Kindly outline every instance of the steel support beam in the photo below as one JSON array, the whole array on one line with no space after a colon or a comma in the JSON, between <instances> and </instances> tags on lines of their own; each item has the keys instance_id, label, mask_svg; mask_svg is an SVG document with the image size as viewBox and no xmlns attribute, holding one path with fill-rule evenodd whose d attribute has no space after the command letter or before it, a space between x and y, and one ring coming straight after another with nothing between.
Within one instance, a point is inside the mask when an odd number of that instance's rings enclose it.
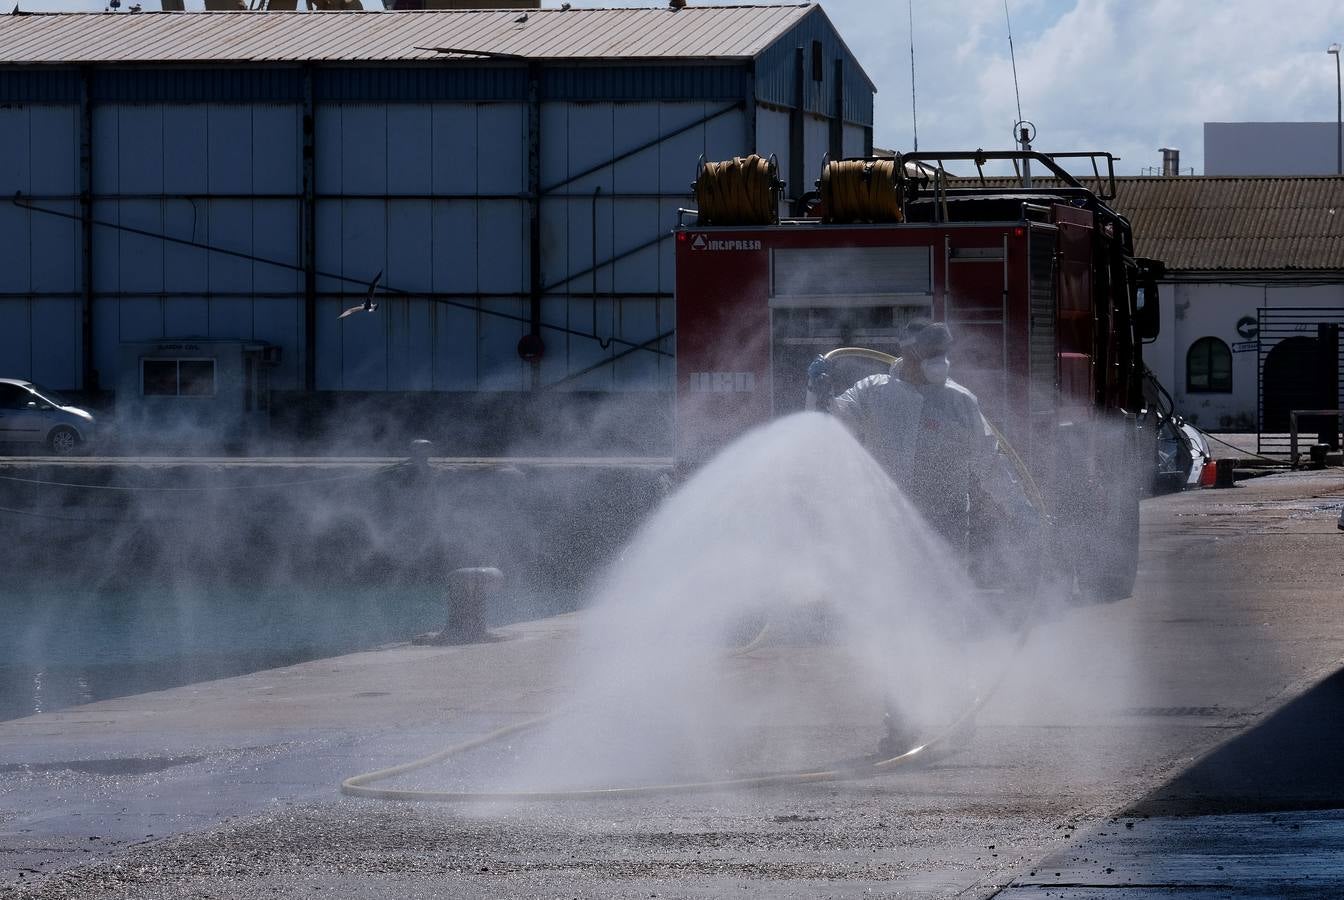
<instances>
[{"instance_id":1,"label":"steel support beam","mask_svg":"<svg viewBox=\"0 0 1344 900\"><path fill-rule=\"evenodd\" d=\"M576 272L571 273L562 279L543 287L543 293L548 293L566 285L575 280L589 275L603 268L630 257L672 238L673 232L668 232L612 256L594 265ZM567 296L573 292L566 291ZM621 291L622 296L626 295Z\"/></svg>"},{"instance_id":2,"label":"steel support beam","mask_svg":"<svg viewBox=\"0 0 1344 900\"><path fill-rule=\"evenodd\" d=\"M300 223L300 262L303 272L304 296L304 388L310 393L316 390L317 310L315 144L315 131L313 85L313 69L306 65L303 69L301 122L302 136L302 192Z\"/></svg>"},{"instance_id":3,"label":"steel support beam","mask_svg":"<svg viewBox=\"0 0 1344 900\"><path fill-rule=\"evenodd\" d=\"M555 382L543 386L544 390L554 389L571 383L591 373L607 366L613 365L621 359L640 351L649 351L668 356L674 355L656 348L657 344L676 335L674 330L668 330L637 345L630 346L608 358L590 365Z\"/></svg>"},{"instance_id":4,"label":"steel support beam","mask_svg":"<svg viewBox=\"0 0 1344 900\"><path fill-rule=\"evenodd\" d=\"M536 62L528 65L528 150L527 161L529 208L529 334L535 343L531 361L531 389L536 390L540 385L540 364L544 348L541 344L542 296L544 292L542 281L541 216L540 206L542 197L541 172L541 67Z\"/></svg>"},{"instance_id":5,"label":"steel support beam","mask_svg":"<svg viewBox=\"0 0 1344 900\"><path fill-rule=\"evenodd\" d=\"M618 163L660 145L670 139L697 128L739 109L742 104L734 103L701 118L663 134L654 139L590 167L542 190L548 196L557 196L556 191L590 175L614 166ZM754 122L754 114L750 114Z\"/></svg>"},{"instance_id":6,"label":"steel support beam","mask_svg":"<svg viewBox=\"0 0 1344 900\"><path fill-rule=\"evenodd\" d=\"M754 60L748 64L748 86L744 99L746 142L744 155L757 154L761 151L758 141L757 132L758 101L756 91L756 72ZM777 152L772 148L771 153Z\"/></svg>"},{"instance_id":7,"label":"steel support beam","mask_svg":"<svg viewBox=\"0 0 1344 900\"><path fill-rule=\"evenodd\" d=\"M829 155L831 160L839 160L844 158L844 103L845 98L844 77L844 58L837 58L834 62L834 113L830 121L830 144Z\"/></svg>"},{"instance_id":8,"label":"steel support beam","mask_svg":"<svg viewBox=\"0 0 1344 900\"><path fill-rule=\"evenodd\" d=\"M99 377L95 367L93 306L94 298L93 242L94 232L92 201L93 194L92 153L93 105L91 93L92 69L85 67L80 70L79 146L79 182L81 281L81 369L79 381L84 392L92 393L99 389Z\"/></svg>"},{"instance_id":9,"label":"steel support beam","mask_svg":"<svg viewBox=\"0 0 1344 900\"><path fill-rule=\"evenodd\" d=\"M253 254L216 247L206 243L169 236L143 229L94 219L91 224L126 233L135 234L172 244L197 248L229 257L264 263L282 268L307 272L311 267L314 287L317 277L364 286L364 280L337 273L319 270L313 265L303 265ZM456 297L484 299L533 298L531 290L524 294L506 292L495 294L477 292L459 294L407 292L389 285L382 289L382 293L413 298L422 297L447 305L470 310L480 315L531 324L532 316L521 316L447 298ZM25 203L24 198L16 197L10 202L22 209L72 220L79 220L81 216ZM612 264L672 237L670 232L599 263L599 267ZM600 336L554 325L544 325L546 329L585 338L601 340ZM590 270L585 269L552 286L545 286L535 299L539 307L541 297L556 287L588 274ZM313 309L318 299L332 294L319 294L315 289L311 293ZM631 342L610 338L606 340L632 347ZM567 296L588 296L584 294L566 291Z\"/></svg>"},{"instance_id":10,"label":"steel support beam","mask_svg":"<svg viewBox=\"0 0 1344 900\"><path fill-rule=\"evenodd\" d=\"M800 199L806 192L804 185L805 175L805 51L801 45L795 48L794 69L794 103L789 115L789 167L788 184L791 208L794 215L802 215Z\"/></svg>"}]
</instances>

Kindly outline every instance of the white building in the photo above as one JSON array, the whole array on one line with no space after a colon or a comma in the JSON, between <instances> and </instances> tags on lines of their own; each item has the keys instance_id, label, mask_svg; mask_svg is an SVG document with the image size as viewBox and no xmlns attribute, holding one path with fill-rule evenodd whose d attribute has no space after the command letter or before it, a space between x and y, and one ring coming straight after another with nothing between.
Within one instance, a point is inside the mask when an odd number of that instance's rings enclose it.
<instances>
[{"instance_id":1,"label":"white building","mask_svg":"<svg viewBox=\"0 0 1344 900\"><path fill-rule=\"evenodd\" d=\"M123 383L121 345L188 340L262 342L279 350L270 380L275 417L329 423L354 403L396 409L409 421L441 421L459 444L490 450L519 433L543 433L569 413L617 409L610 428L656 447L670 420L674 322L671 230L689 199L698 159L775 152L791 196L811 189L824 158L871 152L874 86L818 5L641 9L371 13L27 14L0 17L0 357L0 372L99 397ZM378 273L379 310L337 318L362 300ZM426 426L417 433L446 440L446 432Z\"/></svg>"},{"instance_id":2,"label":"white building","mask_svg":"<svg viewBox=\"0 0 1344 900\"><path fill-rule=\"evenodd\" d=\"M1204 174L1209 176L1328 175L1340 174L1338 150L1338 122L1205 122L1204 127Z\"/></svg>"},{"instance_id":3,"label":"white building","mask_svg":"<svg viewBox=\"0 0 1344 900\"><path fill-rule=\"evenodd\" d=\"M1344 324L1344 177L1167 176L1116 177L1116 196L1111 205L1131 221L1136 255L1164 261L1168 277L1160 284L1161 330L1158 338L1144 348L1144 361L1171 395L1178 412L1206 431L1260 432L1262 452L1287 452L1288 412L1294 409L1344 408L1344 353L1317 345L1319 328ZM1038 186L1057 186L1057 181L1037 178Z\"/></svg>"},{"instance_id":4,"label":"white building","mask_svg":"<svg viewBox=\"0 0 1344 900\"><path fill-rule=\"evenodd\" d=\"M1178 411L1209 431L1262 431L1262 450L1280 451L1284 442L1271 436L1287 431L1287 410L1341 408L1341 350L1315 346L1320 327L1344 324L1344 177L1208 177L1118 178L1116 207L1132 220L1137 253L1166 261L1169 279L1162 285L1162 333L1145 352L1146 362L1173 395ZM1313 357L1319 350L1333 361L1333 381Z\"/></svg>"}]
</instances>

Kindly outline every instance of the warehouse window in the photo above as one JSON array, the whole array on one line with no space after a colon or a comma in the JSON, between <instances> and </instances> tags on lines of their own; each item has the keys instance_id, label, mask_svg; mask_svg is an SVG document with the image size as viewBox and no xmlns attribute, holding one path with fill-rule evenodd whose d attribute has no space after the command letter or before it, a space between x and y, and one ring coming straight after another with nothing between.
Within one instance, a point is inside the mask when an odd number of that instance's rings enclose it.
<instances>
[{"instance_id":1,"label":"warehouse window","mask_svg":"<svg viewBox=\"0 0 1344 900\"><path fill-rule=\"evenodd\" d=\"M147 396L171 396L210 397L215 395L215 361L211 359L142 359L142 395Z\"/></svg>"},{"instance_id":2,"label":"warehouse window","mask_svg":"<svg viewBox=\"0 0 1344 900\"><path fill-rule=\"evenodd\" d=\"M1207 337L1197 340L1190 348L1187 355L1187 393L1220 392L1224 393L1232 391L1232 363L1230 350L1226 343L1216 337Z\"/></svg>"}]
</instances>

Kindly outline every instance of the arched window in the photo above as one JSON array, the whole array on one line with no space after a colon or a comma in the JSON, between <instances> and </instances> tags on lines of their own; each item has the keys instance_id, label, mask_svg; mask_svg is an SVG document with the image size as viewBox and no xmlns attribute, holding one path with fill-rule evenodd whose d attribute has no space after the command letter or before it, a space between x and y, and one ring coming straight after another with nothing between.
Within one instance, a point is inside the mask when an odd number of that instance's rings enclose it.
<instances>
[{"instance_id":1,"label":"arched window","mask_svg":"<svg viewBox=\"0 0 1344 900\"><path fill-rule=\"evenodd\" d=\"M1232 392L1232 362L1230 349L1226 343L1215 337L1205 337L1194 342L1187 354L1187 393L1216 392Z\"/></svg>"}]
</instances>

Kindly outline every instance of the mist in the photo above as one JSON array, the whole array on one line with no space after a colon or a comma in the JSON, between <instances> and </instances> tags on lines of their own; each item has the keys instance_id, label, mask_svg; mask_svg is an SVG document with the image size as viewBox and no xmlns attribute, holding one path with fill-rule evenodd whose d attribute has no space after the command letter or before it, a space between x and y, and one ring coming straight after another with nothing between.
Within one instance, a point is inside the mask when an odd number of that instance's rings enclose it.
<instances>
[{"instance_id":1,"label":"mist","mask_svg":"<svg viewBox=\"0 0 1344 900\"><path fill-rule=\"evenodd\" d=\"M555 458L591 454L595 443L623 446L613 435L622 405L591 403L563 418L561 433L532 430L525 414L486 437L488 419L467 414L410 415L404 402L350 404L349 428L333 424L302 442L282 439L280 426L265 438L176 431L174 445L146 440L108 448L137 455L122 459L81 459L75 464L12 462L0 469L0 519L8 539L4 598L12 623L0 639L1 716L10 717L395 643L444 627L453 569L465 566L495 566L507 574L506 586L486 613L492 626L575 610L589 578L608 560L658 498L663 466L606 467ZM482 460L482 454L551 456L531 466ZM471 442L476 448L470 459L447 460ZM432 441L412 449L411 438Z\"/></svg>"},{"instance_id":2,"label":"mist","mask_svg":"<svg viewBox=\"0 0 1344 900\"><path fill-rule=\"evenodd\" d=\"M759 427L730 446L664 501L593 587L570 677L574 694L540 732L516 743L514 755L487 779L493 789L522 792L613 788L718 780L832 765L872 755L883 732L883 711L892 703L920 732L932 735L964 711L1006 656L1010 635L967 578L961 566L881 469L840 423L823 414L801 413ZM449 766L437 778L460 778Z\"/></svg>"}]
</instances>

